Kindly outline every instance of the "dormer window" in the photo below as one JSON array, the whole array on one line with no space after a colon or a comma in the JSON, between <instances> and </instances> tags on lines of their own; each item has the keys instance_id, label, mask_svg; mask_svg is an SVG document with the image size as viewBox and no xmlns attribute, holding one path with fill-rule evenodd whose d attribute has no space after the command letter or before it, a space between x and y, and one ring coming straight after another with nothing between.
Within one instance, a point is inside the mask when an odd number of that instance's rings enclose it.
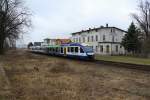
<instances>
[{"instance_id":1,"label":"dormer window","mask_svg":"<svg viewBox=\"0 0 150 100\"><path fill-rule=\"evenodd\" d=\"M115 33L115 28L111 28L111 33Z\"/></svg>"},{"instance_id":2,"label":"dormer window","mask_svg":"<svg viewBox=\"0 0 150 100\"><path fill-rule=\"evenodd\" d=\"M113 29L114 34L115 33L115 29Z\"/></svg>"},{"instance_id":3,"label":"dormer window","mask_svg":"<svg viewBox=\"0 0 150 100\"><path fill-rule=\"evenodd\" d=\"M98 32L98 29L95 29L96 32Z\"/></svg>"}]
</instances>

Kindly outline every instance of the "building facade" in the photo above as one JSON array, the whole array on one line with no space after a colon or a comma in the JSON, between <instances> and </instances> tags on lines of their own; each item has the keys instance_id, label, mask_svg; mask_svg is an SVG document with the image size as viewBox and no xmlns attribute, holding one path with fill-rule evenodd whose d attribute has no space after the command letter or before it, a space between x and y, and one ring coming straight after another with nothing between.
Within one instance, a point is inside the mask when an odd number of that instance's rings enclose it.
<instances>
[{"instance_id":1,"label":"building facade","mask_svg":"<svg viewBox=\"0 0 150 100\"><path fill-rule=\"evenodd\" d=\"M56 45L56 41L55 43L56 39L51 39L47 38L45 39L44 40L44 41L42 45L43 46L52 45Z\"/></svg>"},{"instance_id":2,"label":"building facade","mask_svg":"<svg viewBox=\"0 0 150 100\"><path fill-rule=\"evenodd\" d=\"M85 43L93 47L94 51L96 54L105 55L116 55L125 54L125 50L123 46L121 46L121 43L122 39L127 32L121 29L115 27L111 27L105 26L107 27L102 27L98 28L90 29L74 33L72 33L72 37L71 38L72 42L79 43Z\"/></svg>"},{"instance_id":3,"label":"building facade","mask_svg":"<svg viewBox=\"0 0 150 100\"><path fill-rule=\"evenodd\" d=\"M44 46L53 45L59 45L69 43L72 41L69 39L51 39L47 38L45 39L44 40L44 41L42 45Z\"/></svg>"}]
</instances>

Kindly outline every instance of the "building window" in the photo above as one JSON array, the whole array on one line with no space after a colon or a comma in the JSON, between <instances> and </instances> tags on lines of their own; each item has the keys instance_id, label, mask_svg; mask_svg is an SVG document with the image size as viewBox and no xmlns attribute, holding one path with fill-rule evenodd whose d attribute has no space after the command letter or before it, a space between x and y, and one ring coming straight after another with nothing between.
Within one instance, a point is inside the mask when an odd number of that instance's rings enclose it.
<instances>
[{"instance_id":1,"label":"building window","mask_svg":"<svg viewBox=\"0 0 150 100\"><path fill-rule=\"evenodd\" d=\"M74 37L73 42L76 42L76 39Z\"/></svg>"},{"instance_id":2,"label":"building window","mask_svg":"<svg viewBox=\"0 0 150 100\"><path fill-rule=\"evenodd\" d=\"M106 53L109 53L110 48L108 44L106 47Z\"/></svg>"},{"instance_id":3,"label":"building window","mask_svg":"<svg viewBox=\"0 0 150 100\"><path fill-rule=\"evenodd\" d=\"M116 41L115 40L114 36L112 36L112 42Z\"/></svg>"},{"instance_id":4,"label":"building window","mask_svg":"<svg viewBox=\"0 0 150 100\"><path fill-rule=\"evenodd\" d=\"M96 35L96 41L98 41L98 35Z\"/></svg>"},{"instance_id":5,"label":"building window","mask_svg":"<svg viewBox=\"0 0 150 100\"><path fill-rule=\"evenodd\" d=\"M91 42L95 41L94 40L93 36L91 36Z\"/></svg>"},{"instance_id":6,"label":"building window","mask_svg":"<svg viewBox=\"0 0 150 100\"><path fill-rule=\"evenodd\" d=\"M81 42L81 38L79 36L79 44Z\"/></svg>"},{"instance_id":7,"label":"building window","mask_svg":"<svg viewBox=\"0 0 150 100\"><path fill-rule=\"evenodd\" d=\"M78 42L78 38L76 38L76 42Z\"/></svg>"},{"instance_id":8,"label":"building window","mask_svg":"<svg viewBox=\"0 0 150 100\"><path fill-rule=\"evenodd\" d=\"M118 45L116 45L116 52L118 52Z\"/></svg>"},{"instance_id":9,"label":"building window","mask_svg":"<svg viewBox=\"0 0 150 100\"><path fill-rule=\"evenodd\" d=\"M90 37L88 35L88 43L90 41Z\"/></svg>"},{"instance_id":10,"label":"building window","mask_svg":"<svg viewBox=\"0 0 150 100\"><path fill-rule=\"evenodd\" d=\"M115 33L115 29L113 29L114 34Z\"/></svg>"},{"instance_id":11,"label":"building window","mask_svg":"<svg viewBox=\"0 0 150 100\"><path fill-rule=\"evenodd\" d=\"M103 46L101 44L100 48L100 52L103 52Z\"/></svg>"},{"instance_id":12,"label":"building window","mask_svg":"<svg viewBox=\"0 0 150 100\"><path fill-rule=\"evenodd\" d=\"M96 46L96 52L98 52L98 46Z\"/></svg>"},{"instance_id":13,"label":"building window","mask_svg":"<svg viewBox=\"0 0 150 100\"><path fill-rule=\"evenodd\" d=\"M103 36L103 40L104 42L106 38L104 34Z\"/></svg>"},{"instance_id":14,"label":"building window","mask_svg":"<svg viewBox=\"0 0 150 100\"><path fill-rule=\"evenodd\" d=\"M83 43L85 43L85 37L83 37Z\"/></svg>"}]
</instances>

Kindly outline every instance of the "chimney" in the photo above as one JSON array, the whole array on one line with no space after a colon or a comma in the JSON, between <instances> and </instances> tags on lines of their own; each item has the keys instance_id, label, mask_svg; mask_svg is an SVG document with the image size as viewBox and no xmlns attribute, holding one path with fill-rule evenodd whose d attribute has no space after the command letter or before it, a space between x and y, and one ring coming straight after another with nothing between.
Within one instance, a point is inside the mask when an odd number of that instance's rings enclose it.
<instances>
[{"instance_id":1,"label":"chimney","mask_svg":"<svg viewBox=\"0 0 150 100\"><path fill-rule=\"evenodd\" d=\"M108 27L108 23L107 22L106 27Z\"/></svg>"},{"instance_id":2,"label":"chimney","mask_svg":"<svg viewBox=\"0 0 150 100\"><path fill-rule=\"evenodd\" d=\"M100 26L100 28L104 28L104 26Z\"/></svg>"}]
</instances>

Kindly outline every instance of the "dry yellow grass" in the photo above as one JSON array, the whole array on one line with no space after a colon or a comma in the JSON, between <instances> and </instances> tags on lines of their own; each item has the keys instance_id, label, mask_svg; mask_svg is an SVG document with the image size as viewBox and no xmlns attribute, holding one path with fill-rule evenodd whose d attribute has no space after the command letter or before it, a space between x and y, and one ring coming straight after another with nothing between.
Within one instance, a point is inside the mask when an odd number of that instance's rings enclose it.
<instances>
[{"instance_id":1,"label":"dry yellow grass","mask_svg":"<svg viewBox=\"0 0 150 100\"><path fill-rule=\"evenodd\" d=\"M27 52L23 50L19 50L17 51L10 51L5 55L1 57L0 62L4 67L6 73L6 77L7 77L10 83L10 93L8 93L8 97L3 100L150 100L150 73L148 72L134 70L102 65L95 64L90 62L78 61L73 60L47 56L43 55L34 54ZM0 99L4 97L1 94Z\"/></svg>"}]
</instances>

